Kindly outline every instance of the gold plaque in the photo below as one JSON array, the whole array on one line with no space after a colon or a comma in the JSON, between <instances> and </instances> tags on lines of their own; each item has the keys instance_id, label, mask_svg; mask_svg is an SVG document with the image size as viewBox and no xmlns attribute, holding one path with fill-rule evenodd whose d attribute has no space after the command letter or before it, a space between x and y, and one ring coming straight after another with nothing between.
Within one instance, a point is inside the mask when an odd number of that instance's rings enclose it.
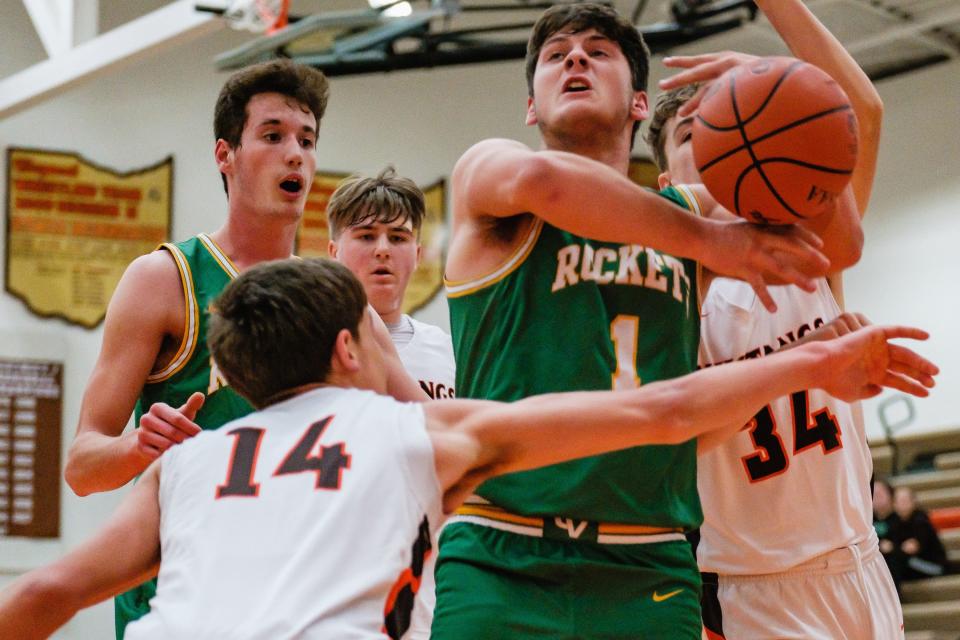
<instances>
[{"instance_id":1,"label":"gold plaque","mask_svg":"<svg viewBox=\"0 0 960 640\"><path fill-rule=\"evenodd\" d=\"M171 157L152 167L121 173L93 165L75 153L10 148L7 155L8 181L5 289L22 300L31 311L43 317L56 317L92 329L103 320L108 302L124 270L131 261L168 239L171 214L173 161Z\"/></svg>"},{"instance_id":2,"label":"gold plaque","mask_svg":"<svg viewBox=\"0 0 960 640\"><path fill-rule=\"evenodd\" d=\"M420 264L412 275L404 296L403 309L404 313L412 313L427 304L441 290L446 240L446 197L445 182L441 180L424 189L426 211L421 230L420 242L422 247ZM326 212L327 202L338 184L350 174L335 172L318 172L315 176L298 233L297 254L303 257L327 257L329 236Z\"/></svg>"}]
</instances>

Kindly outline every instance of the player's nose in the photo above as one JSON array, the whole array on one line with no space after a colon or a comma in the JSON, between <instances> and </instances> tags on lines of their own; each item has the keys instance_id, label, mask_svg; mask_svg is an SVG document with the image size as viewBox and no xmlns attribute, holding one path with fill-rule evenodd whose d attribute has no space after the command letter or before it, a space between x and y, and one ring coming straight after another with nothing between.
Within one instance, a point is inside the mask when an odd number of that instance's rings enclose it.
<instances>
[{"instance_id":1,"label":"player's nose","mask_svg":"<svg viewBox=\"0 0 960 640\"><path fill-rule=\"evenodd\" d=\"M299 140L295 136L288 138L284 146L284 154L285 160L290 166L298 167L303 164L305 155L308 151L301 145Z\"/></svg>"},{"instance_id":2,"label":"player's nose","mask_svg":"<svg viewBox=\"0 0 960 640\"><path fill-rule=\"evenodd\" d=\"M589 59L585 51L578 47L572 47L565 60L565 65L568 70L578 66L585 67Z\"/></svg>"}]
</instances>

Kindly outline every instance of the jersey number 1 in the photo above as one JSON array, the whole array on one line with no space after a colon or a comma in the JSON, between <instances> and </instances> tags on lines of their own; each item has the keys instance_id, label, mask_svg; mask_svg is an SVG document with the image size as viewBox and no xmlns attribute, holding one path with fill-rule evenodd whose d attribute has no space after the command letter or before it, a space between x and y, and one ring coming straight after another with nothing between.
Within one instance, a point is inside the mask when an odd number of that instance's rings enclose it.
<instances>
[{"instance_id":1,"label":"jersey number 1","mask_svg":"<svg viewBox=\"0 0 960 640\"><path fill-rule=\"evenodd\" d=\"M610 325L611 340L613 344L617 367L616 371L612 375L612 390L625 390L636 389L641 386L641 380L637 373L636 366L637 351L639 334L639 317L631 315L617 315Z\"/></svg>"},{"instance_id":2,"label":"jersey number 1","mask_svg":"<svg viewBox=\"0 0 960 640\"><path fill-rule=\"evenodd\" d=\"M311 455L324 431L334 416L330 416L310 425L293 448L289 451L272 475L277 476L311 472L316 474L315 489L336 490L340 488L343 469L350 469L351 455L345 452L344 443L340 442L330 446L322 446L319 455ZM240 427L227 432L236 439L225 482L217 486L216 497L258 497L260 484L254 481L260 445L266 429L251 427Z\"/></svg>"},{"instance_id":3,"label":"jersey number 1","mask_svg":"<svg viewBox=\"0 0 960 640\"><path fill-rule=\"evenodd\" d=\"M784 472L789 467L789 460L770 405L766 405L747 425L756 452L741 458L751 482L761 481ZM837 421L826 407L814 412L809 412L809 399L807 390L791 394L794 434L793 454L797 454L819 444L824 454L830 453L842 447L841 434Z\"/></svg>"}]
</instances>

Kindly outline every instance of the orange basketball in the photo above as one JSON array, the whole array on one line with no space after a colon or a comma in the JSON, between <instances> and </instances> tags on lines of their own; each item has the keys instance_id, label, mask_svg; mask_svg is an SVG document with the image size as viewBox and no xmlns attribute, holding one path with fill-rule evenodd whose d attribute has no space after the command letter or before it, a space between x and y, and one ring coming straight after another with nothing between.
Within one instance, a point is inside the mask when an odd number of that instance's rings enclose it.
<instances>
[{"instance_id":1,"label":"orange basketball","mask_svg":"<svg viewBox=\"0 0 960 640\"><path fill-rule=\"evenodd\" d=\"M827 210L849 181L857 156L857 122L846 94L829 75L812 65L790 57L768 57L730 69L712 84L700 105L693 127L693 156L704 184L722 206L753 222L784 224L816 216Z\"/></svg>"}]
</instances>

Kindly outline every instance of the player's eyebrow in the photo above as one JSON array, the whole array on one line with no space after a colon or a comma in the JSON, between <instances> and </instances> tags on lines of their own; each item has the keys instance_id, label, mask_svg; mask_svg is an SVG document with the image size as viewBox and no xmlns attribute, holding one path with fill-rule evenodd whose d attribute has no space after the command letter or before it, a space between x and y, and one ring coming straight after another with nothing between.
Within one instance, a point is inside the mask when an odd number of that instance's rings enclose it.
<instances>
[{"instance_id":1,"label":"player's eyebrow","mask_svg":"<svg viewBox=\"0 0 960 640\"><path fill-rule=\"evenodd\" d=\"M282 121L280 119L272 118L267 118L259 123L256 127L274 126L282 125ZM301 127L301 131L306 133L315 134L316 132L314 127L306 124Z\"/></svg>"},{"instance_id":2,"label":"player's eyebrow","mask_svg":"<svg viewBox=\"0 0 960 640\"><path fill-rule=\"evenodd\" d=\"M578 32L574 31L575 32L558 32L556 33L545 41L542 46L544 48L549 45L567 40L574 36ZM594 33L587 37L587 41L602 41L613 42L610 38L600 33Z\"/></svg>"},{"instance_id":3,"label":"player's eyebrow","mask_svg":"<svg viewBox=\"0 0 960 640\"><path fill-rule=\"evenodd\" d=\"M694 117L691 115L679 121L676 125L674 129L674 136L678 135L684 127L691 126L693 121Z\"/></svg>"}]
</instances>

